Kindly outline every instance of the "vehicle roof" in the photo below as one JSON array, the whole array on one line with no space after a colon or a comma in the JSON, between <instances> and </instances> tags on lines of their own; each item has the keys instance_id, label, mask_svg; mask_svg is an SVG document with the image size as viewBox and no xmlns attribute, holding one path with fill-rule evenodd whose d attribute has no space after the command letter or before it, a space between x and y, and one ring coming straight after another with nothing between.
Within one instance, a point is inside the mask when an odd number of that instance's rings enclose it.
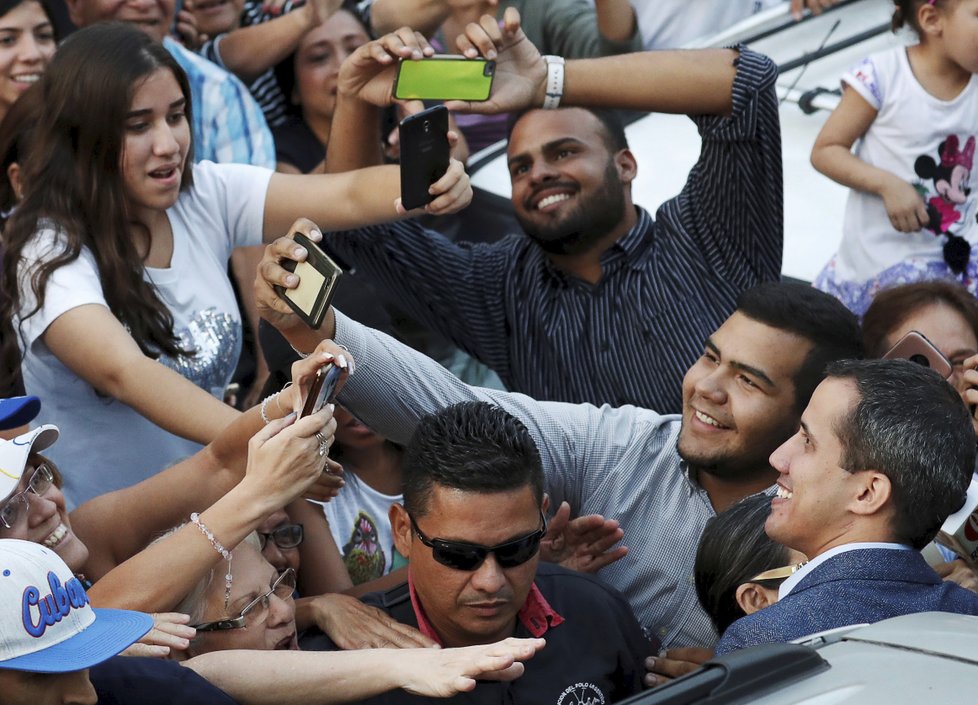
<instances>
[{"instance_id":1,"label":"vehicle roof","mask_svg":"<svg viewBox=\"0 0 978 705\"><path fill-rule=\"evenodd\" d=\"M978 617L936 612L900 616L871 625L858 625L832 630L787 644L768 644L733 652L707 663L704 668L661 687L634 696L620 705L794 705L869 705L899 703L918 705L972 705L978 691Z\"/></svg>"},{"instance_id":2,"label":"vehicle roof","mask_svg":"<svg viewBox=\"0 0 978 705\"><path fill-rule=\"evenodd\" d=\"M831 664L829 669L762 697L751 699L757 705L823 705L905 703L943 705L974 703L978 697L978 617L932 612L908 615L857 628L817 648L818 654Z\"/></svg>"}]
</instances>

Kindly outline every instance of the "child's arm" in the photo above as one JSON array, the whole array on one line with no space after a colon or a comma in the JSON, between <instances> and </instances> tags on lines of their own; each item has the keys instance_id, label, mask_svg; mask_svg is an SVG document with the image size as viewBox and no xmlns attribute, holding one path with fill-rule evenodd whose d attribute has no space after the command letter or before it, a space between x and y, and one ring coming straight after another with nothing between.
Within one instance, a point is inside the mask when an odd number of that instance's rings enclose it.
<instances>
[{"instance_id":1,"label":"child's arm","mask_svg":"<svg viewBox=\"0 0 978 705\"><path fill-rule=\"evenodd\" d=\"M850 152L855 141L864 135L876 117L878 113L856 90L846 86L840 103L827 120L816 140L811 155L811 163L817 170L839 183L856 190L881 196L892 226L900 232L917 232L929 221L926 207L921 196L913 186L887 171L866 163Z\"/></svg>"},{"instance_id":2,"label":"child's arm","mask_svg":"<svg viewBox=\"0 0 978 705\"><path fill-rule=\"evenodd\" d=\"M306 4L277 18L251 26L235 29L219 38L219 45L214 48L224 67L246 82L250 82L292 54L305 34L319 26L340 8L341 0L308 0Z\"/></svg>"}]
</instances>

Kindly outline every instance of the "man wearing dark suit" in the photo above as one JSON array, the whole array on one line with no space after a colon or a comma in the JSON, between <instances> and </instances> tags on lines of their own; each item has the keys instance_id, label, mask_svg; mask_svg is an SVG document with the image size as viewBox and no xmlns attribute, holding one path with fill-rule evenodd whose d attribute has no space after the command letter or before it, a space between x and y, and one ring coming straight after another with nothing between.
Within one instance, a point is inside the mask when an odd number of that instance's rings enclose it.
<instances>
[{"instance_id":1,"label":"man wearing dark suit","mask_svg":"<svg viewBox=\"0 0 978 705\"><path fill-rule=\"evenodd\" d=\"M933 371L904 360L875 360L834 363L828 367L828 377L818 386L802 417L800 431L771 455L771 465L779 471L778 492L765 528L770 537L809 556L811 560L781 585L778 603L732 623L717 645L717 654L764 643L789 641L816 632L852 624L872 622L913 612L940 611L978 615L978 595L941 580L918 553L935 535L947 517L962 506L974 468L976 449L969 415L956 392Z\"/></svg>"}]
</instances>

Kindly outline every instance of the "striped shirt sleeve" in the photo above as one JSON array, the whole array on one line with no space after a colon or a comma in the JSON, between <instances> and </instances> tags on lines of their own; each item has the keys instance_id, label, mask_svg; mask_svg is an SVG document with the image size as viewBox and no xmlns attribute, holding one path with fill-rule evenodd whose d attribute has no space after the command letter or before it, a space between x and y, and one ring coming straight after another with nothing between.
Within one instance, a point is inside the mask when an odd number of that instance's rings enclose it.
<instances>
[{"instance_id":1,"label":"striped shirt sleeve","mask_svg":"<svg viewBox=\"0 0 978 705\"><path fill-rule=\"evenodd\" d=\"M415 221L409 220L388 225L332 234L329 241L340 257L355 263L358 270L370 276L400 308L503 376L509 364L506 346L499 343L509 336L504 300L507 279L520 250L521 238L515 235L493 244L453 243L439 233L426 229Z\"/></svg>"},{"instance_id":2,"label":"striped shirt sleeve","mask_svg":"<svg viewBox=\"0 0 978 705\"><path fill-rule=\"evenodd\" d=\"M701 154L679 197L664 204L658 215L661 224L690 238L702 251L706 260L719 276L738 288L746 288L759 281L776 279L780 272L783 241L783 187L781 145L778 106L774 87L778 69L769 57L741 47L732 90L733 108L730 116L701 115L692 117L702 136Z\"/></svg>"}]
</instances>

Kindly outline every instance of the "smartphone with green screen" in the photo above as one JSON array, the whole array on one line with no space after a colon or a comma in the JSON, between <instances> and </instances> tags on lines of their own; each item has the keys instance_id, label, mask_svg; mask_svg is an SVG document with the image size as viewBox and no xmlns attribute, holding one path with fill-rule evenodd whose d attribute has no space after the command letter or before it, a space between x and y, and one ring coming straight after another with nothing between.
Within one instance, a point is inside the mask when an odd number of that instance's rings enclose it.
<instances>
[{"instance_id":1,"label":"smartphone with green screen","mask_svg":"<svg viewBox=\"0 0 978 705\"><path fill-rule=\"evenodd\" d=\"M394 97L398 99L486 101L489 97L495 70L495 62L483 59L468 59L460 55L437 55L418 60L400 60L394 87Z\"/></svg>"}]
</instances>

